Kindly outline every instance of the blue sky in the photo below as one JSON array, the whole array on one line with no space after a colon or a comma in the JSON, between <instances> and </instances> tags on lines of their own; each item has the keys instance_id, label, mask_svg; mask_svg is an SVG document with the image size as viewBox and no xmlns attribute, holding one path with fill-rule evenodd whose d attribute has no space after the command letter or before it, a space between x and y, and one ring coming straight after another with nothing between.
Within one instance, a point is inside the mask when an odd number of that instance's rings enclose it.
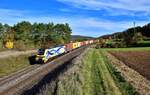
<instances>
[{"instance_id":1,"label":"blue sky","mask_svg":"<svg viewBox=\"0 0 150 95\"><path fill-rule=\"evenodd\" d=\"M69 23L72 29L73 35L81 35L97 37L106 34L110 34L114 32L119 32L133 26L133 22L135 21L136 22L136 26L142 26L150 22L150 4L149 0L1 0L0 7L0 22L5 23L12 25L24 20L32 22L32 23L37 22L41 22L46 23L50 22L59 23Z\"/></svg>"}]
</instances>

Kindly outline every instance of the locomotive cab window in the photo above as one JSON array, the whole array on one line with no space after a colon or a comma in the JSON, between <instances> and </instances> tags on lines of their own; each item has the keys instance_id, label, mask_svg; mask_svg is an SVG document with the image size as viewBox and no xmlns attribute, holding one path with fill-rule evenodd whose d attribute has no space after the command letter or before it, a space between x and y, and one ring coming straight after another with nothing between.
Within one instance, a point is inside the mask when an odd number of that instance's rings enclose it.
<instances>
[{"instance_id":1,"label":"locomotive cab window","mask_svg":"<svg viewBox=\"0 0 150 95\"><path fill-rule=\"evenodd\" d=\"M38 55L44 55L45 49L39 49L38 51Z\"/></svg>"}]
</instances>

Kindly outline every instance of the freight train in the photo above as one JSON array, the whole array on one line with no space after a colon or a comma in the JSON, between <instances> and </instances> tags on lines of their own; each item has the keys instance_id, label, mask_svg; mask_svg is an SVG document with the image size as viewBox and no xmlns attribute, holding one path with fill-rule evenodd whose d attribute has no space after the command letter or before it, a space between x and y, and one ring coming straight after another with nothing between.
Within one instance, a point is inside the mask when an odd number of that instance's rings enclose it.
<instances>
[{"instance_id":1,"label":"freight train","mask_svg":"<svg viewBox=\"0 0 150 95\"><path fill-rule=\"evenodd\" d=\"M38 50L37 54L35 58L36 62L40 63L44 64L42 63L47 63L49 59L53 58L57 56L71 51L80 47L95 43L99 41L100 40L86 40L88 41L77 42L71 43L73 42L63 45L52 48L46 49L38 49Z\"/></svg>"}]
</instances>

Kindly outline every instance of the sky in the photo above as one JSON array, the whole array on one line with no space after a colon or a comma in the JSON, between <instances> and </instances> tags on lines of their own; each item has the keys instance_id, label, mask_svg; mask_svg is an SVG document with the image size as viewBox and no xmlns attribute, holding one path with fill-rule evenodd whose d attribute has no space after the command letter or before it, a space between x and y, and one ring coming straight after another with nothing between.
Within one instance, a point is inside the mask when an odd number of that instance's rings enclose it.
<instances>
[{"instance_id":1,"label":"sky","mask_svg":"<svg viewBox=\"0 0 150 95\"><path fill-rule=\"evenodd\" d=\"M150 22L150 4L149 0L1 0L0 3L0 22L4 24L5 23L12 25L22 21L28 21L32 23L37 22L47 23L51 22L58 23L69 23L69 24L72 29L72 34L75 35L80 35L96 37L107 34L110 34L116 32L120 32L125 30L128 28L133 27L133 22L135 22L137 27L138 26L142 26Z\"/></svg>"}]
</instances>

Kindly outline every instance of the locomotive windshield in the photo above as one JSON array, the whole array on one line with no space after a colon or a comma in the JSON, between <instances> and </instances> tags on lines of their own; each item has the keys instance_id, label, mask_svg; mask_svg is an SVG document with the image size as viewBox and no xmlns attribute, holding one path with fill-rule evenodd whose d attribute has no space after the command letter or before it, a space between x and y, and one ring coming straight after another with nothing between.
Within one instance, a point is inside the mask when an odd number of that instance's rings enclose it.
<instances>
[{"instance_id":1,"label":"locomotive windshield","mask_svg":"<svg viewBox=\"0 0 150 95\"><path fill-rule=\"evenodd\" d=\"M38 55L44 55L45 49L39 49L38 51Z\"/></svg>"}]
</instances>

